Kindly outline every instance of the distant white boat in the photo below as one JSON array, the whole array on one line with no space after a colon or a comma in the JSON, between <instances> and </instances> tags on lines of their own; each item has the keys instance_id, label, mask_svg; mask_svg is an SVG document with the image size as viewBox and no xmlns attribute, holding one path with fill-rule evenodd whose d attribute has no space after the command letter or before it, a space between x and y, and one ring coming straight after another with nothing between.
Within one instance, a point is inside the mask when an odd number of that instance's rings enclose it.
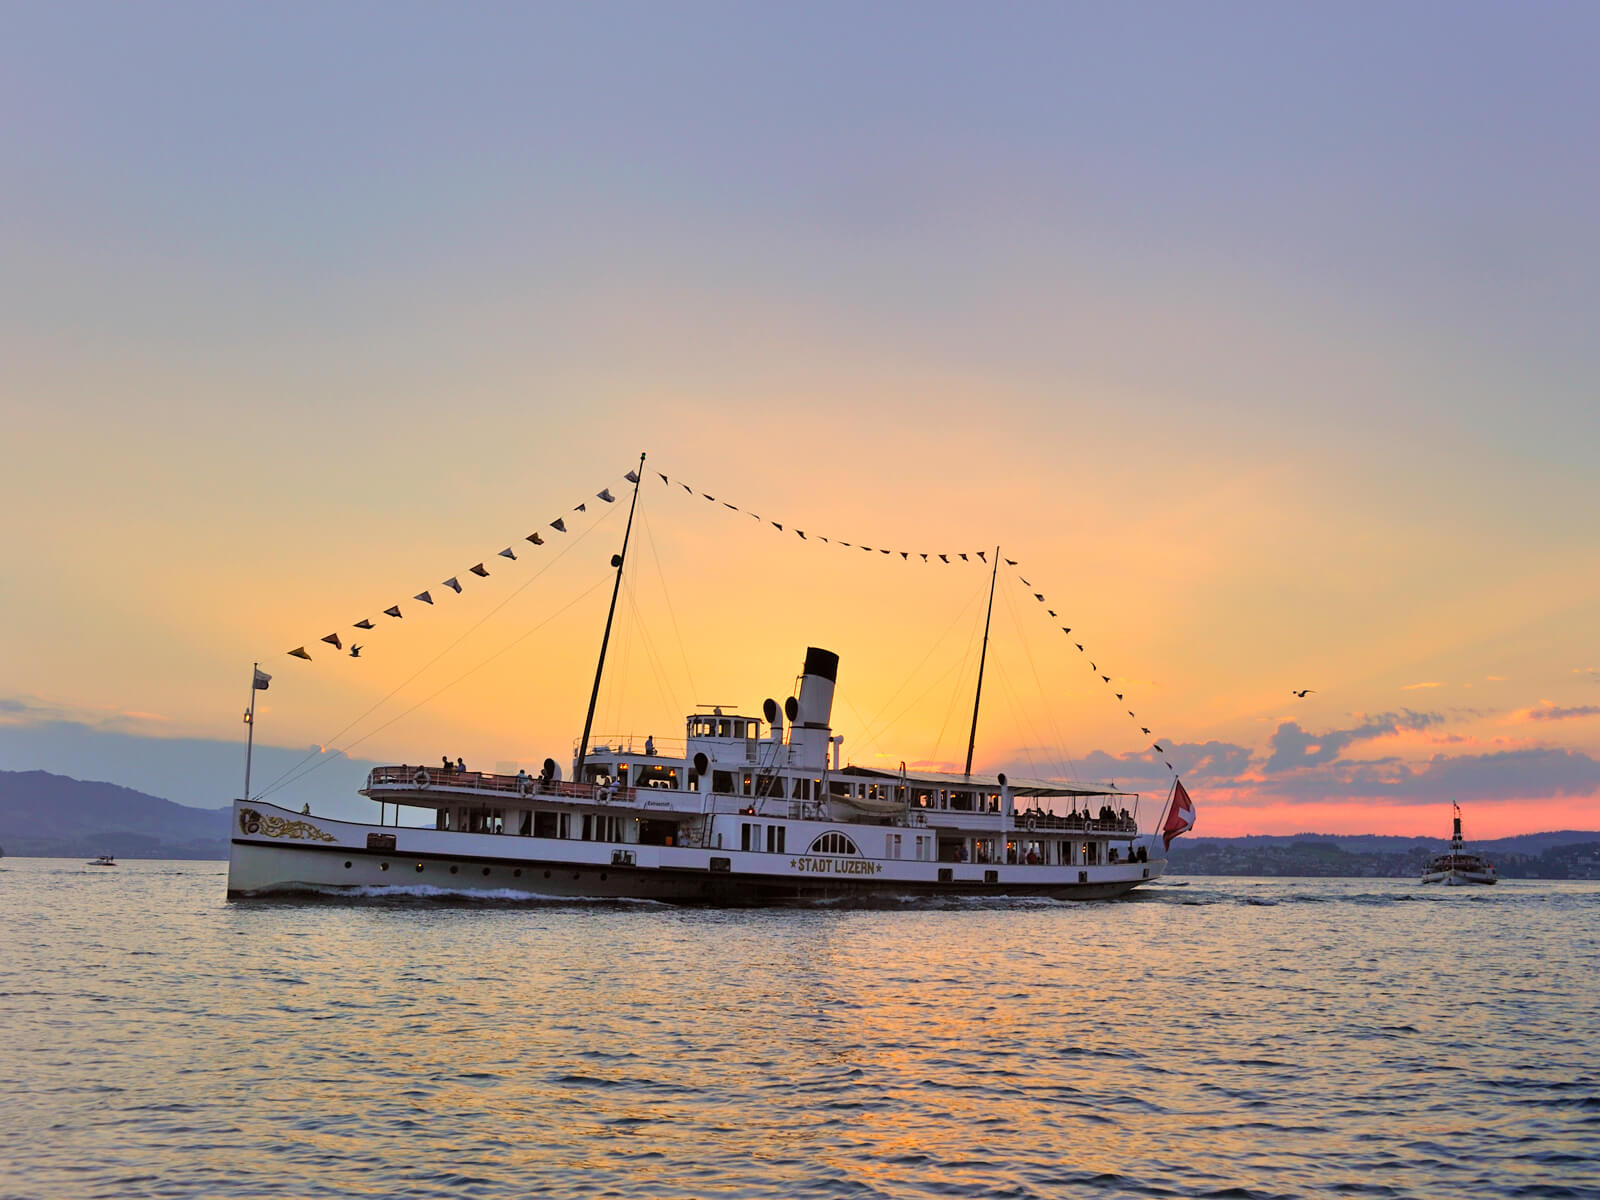
<instances>
[{"instance_id":1,"label":"distant white boat","mask_svg":"<svg viewBox=\"0 0 1600 1200\"><path fill-rule=\"evenodd\" d=\"M86 865L106 867L113 867L117 865L113 855L102 855L86 863Z\"/></svg>"},{"instance_id":2,"label":"distant white boat","mask_svg":"<svg viewBox=\"0 0 1600 1200\"><path fill-rule=\"evenodd\" d=\"M1423 884L1442 883L1448 886L1459 886L1472 884L1493 885L1498 879L1494 866L1482 857L1464 850L1459 805L1453 803L1454 814L1453 835L1449 851L1433 857L1426 866L1421 880Z\"/></svg>"}]
</instances>

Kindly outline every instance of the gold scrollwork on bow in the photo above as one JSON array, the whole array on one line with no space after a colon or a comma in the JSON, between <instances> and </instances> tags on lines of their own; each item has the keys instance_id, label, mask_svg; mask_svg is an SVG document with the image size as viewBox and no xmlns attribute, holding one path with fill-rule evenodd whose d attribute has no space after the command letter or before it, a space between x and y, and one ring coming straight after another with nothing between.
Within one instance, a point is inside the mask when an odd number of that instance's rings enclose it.
<instances>
[{"instance_id":1,"label":"gold scrollwork on bow","mask_svg":"<svg viewBox=\"0 0 1600 1200\"><path fill-rule=\"evenodd\" d=\"M247 836L259 833L269 837L332 841L336 838L306 821L288 820L276 816L264 815L251 808L240 809L239 820L241 829Z\"/></svg>"}]
</instances>

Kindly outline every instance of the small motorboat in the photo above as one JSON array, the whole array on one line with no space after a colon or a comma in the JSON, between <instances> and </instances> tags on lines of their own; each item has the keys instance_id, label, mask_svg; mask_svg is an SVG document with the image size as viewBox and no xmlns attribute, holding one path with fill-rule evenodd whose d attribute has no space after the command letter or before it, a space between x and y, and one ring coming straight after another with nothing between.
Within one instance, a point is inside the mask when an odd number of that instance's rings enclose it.
<instances>
[{"instance_id":1,"label":"small motorboat","mask_svg":"<svg viewBox=\"0 0 1600 1200\"><path fill-rule=\"evenodd\" d=\"M117 865L113 855L99 855L97 858L86 863L86 865L105 867L113 867Z\"/></svg>"}]
</instances>

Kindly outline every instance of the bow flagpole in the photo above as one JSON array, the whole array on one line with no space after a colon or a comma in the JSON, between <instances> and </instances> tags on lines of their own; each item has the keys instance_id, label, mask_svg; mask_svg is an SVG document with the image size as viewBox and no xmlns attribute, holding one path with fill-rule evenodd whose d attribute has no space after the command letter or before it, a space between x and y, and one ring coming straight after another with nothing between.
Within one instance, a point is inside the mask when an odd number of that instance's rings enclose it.
<instances>
[{"instance_id":1,"label":"bow flagpole","mask_svg":"<svg viewBox=\"0 0 1600 1200\"><path fill-rule=\"evenodd\" d=\"M253 747L253 734L256 691L267 690L272 676L259 670L259 663L254 663L249 705L244 717L244 722L247 726L247 748L243 794L242 799L248 800L250 796L250 783Z\"/></svg>"}]
</instances>

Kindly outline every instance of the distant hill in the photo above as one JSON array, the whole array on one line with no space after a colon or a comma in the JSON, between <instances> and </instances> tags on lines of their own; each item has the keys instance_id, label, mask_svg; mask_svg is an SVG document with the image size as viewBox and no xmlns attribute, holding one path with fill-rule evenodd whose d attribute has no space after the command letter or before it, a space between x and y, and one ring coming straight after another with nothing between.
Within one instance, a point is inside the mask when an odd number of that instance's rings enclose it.
<instances>
[{"instance_id":1,"label":"distant hill","mask_svg":"<svg viewBox=\"0 0 1600 1200\"><path fill-rule=\"evenodd\" d=\"M42 771L0 771L0 850L9 855L48 857L91 857L107 853L126 858L227 858L231 809L195 809L110 783L82 781Z\"/></svg>"},{"instance_id":2,"label":"distant hill","mask_svg":"<svg viewBox=\"0 0 1600 1200\"><path fill-rule=\"evenodd\" d=\"M1235 838L1181 838L1172 845L1170 856L1173 874L1209 875L1416 878L1429 858L1448 846L1448 839L1359 835L1355 836L1299 834L1288 836L1251 836ZM1600 879L1600 831L1558 831L1468 843L1469 848L1492 861L1503 878Z\"/></svg>"}]
</instances>

